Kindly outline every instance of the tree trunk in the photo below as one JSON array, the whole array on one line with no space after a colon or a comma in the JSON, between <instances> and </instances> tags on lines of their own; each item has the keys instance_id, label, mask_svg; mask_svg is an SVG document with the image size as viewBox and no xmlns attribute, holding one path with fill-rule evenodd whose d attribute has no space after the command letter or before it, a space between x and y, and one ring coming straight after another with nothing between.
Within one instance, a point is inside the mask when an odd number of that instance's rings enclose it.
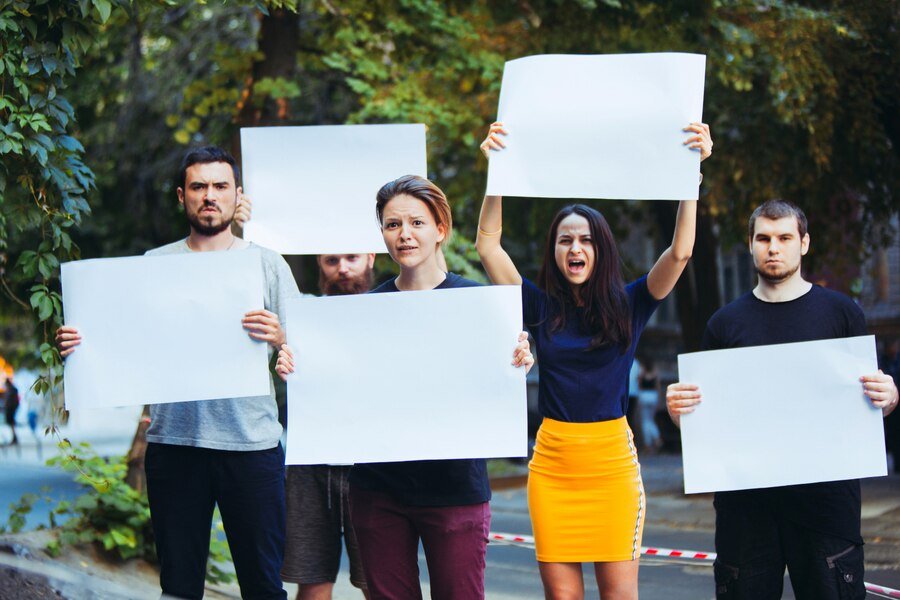
<instances>
[{"instance_id":1,"label":"tree trunk","mask_svg":"<svg viewBox=\"0 0 900 600\"><path fill-rule=\"evenodd\" d=\"M300 32L300 16L298 7L298 13L283 9L271 10L268 15L258 13L261 20L258 41L258 46L261 57L254 62L251 75L247 81L238 106L237 127L232 142L232 153L241 164L240 127L286 125L290 123L292 117L288 100L267 98L261 101L253 97L253 84L265 78L281 78L293 81L297 76L297 55L299 50ZM304 271L303 256L284 256L296 278L300 282L300 276Z\"/></svg>"},{"instance_id":2,"label":"tree trunk","mask_svg":"<svg viewBox=\"0 0 900 600\"><path fill-rule=\"evenodd\" d=\"M713 228L713 220L701 202L698 208L697 234L691 261L675 288L677 305L684 351L690 352L699 350L707 321L721 305L718 276L718 239ZM677 205L665 202L653 202L651 206L660 231L664 239L671 239L674 233Z\"/></svg>"},{"instance_id":3,"label":"tree trunk","mask_svg":"<svg viewBox=\"0 0 900 600\"><path fill-rule=\"evenodd\" d=\"M131 487L140 493L146 491L146 474L144 468L144 460L148 443L146 439L146 432L150 425L149 406L144 406L143 411L128 454L128 469L126 475L125 482Z\"/></svg>"}]
</instances>

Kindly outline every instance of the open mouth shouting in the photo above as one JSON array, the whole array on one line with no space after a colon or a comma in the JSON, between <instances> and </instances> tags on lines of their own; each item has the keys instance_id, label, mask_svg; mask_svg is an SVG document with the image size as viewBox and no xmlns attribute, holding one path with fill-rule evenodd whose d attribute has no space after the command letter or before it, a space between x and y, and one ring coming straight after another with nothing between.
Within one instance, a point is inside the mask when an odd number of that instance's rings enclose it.
<instances>
[{"instance_id":1,"label":"open mouth shouting","mask_svg":"<svg viewBox=\"0 0 900 600\"><path fill-rule=\"evenodd\" d=\"M586 264L585 260L580 258L569 258L567 261L567 270L573 275L580 275L585 272Z\"/></svg>"}]
</instances>

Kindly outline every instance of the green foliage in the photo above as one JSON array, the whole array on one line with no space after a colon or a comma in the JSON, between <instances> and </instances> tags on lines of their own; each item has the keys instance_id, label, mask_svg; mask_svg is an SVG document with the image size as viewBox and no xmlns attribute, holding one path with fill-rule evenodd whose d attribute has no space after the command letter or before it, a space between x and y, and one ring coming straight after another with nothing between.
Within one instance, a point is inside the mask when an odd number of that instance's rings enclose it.
<instances>
[{"instance_id":1,"label":"green foliage","mask_svg":"<svg viewBox=\"0 0 900 600\"><path fill-rule=\"evenodd\" d=\"M34 493L26 493L16 502L10 504L10 514L6 526L0 527L0 533L10 532L17 533L22 530L25 525L27 515L32 511L33 507L39 499L38 495Z\"/></svg>"},{"instance_id":2,"label":"green foliage","mask_svg":"<svg viewBox=\"0 0 900 600\"><path fill-rule=\"evenodd\" d=\"M153 559L155 555L149 509L146 497L124 482L128 466L124 457L106 459L97 455L86 442L74 446L64 445L65 454L48 460L48 464L60 467L75 474L75 481L88 488L88 492L71 502L65 501L59 503L52 511L53 524L60 523L57 539L48 549L51 554L58 553L62 546L81 543L98 543L104 550L121 559L137 557Z\"/></svg>"},{"instance_id":3,"label":"green foliage","mask_svg":"<svg viewBox=\"0 0 900 600\"><path fill-rule=\"evenodd\" d=\"M45 549L52 556L58 556L66 545L97 544L112 557L122 560L139 558L155 562L156 558L147 494L138 492L126 483L127 463L125 457L107 458L98 456L87 442L74 445L65 440L59 444L63 454L48 460L46 464L59 467L75 474L75 480L86 489L85 493L71 501L59 501L50 513L50 526L56 530L56 537ZM232 561L230 551L223 537L221 518L216 510L213 522L207 576L207 581L214 583L228 583L234 579L233 572L224 566ZM10 507L11 511L7 524L1 531L20 532L25 525L26 517L40 498L38 494L26 493Z\"/></svg>"},{"instance_id":4,"label":"green foliage","mask_svg":"<svg viewBox=\"0 0 900 600\"><path fill-rule=\"evenodd\" d=\"M0 150L2 154L0 263L8 257L9 286L36 318L56 319L55 264L70 257L135 254L179 236L184 228L170 178L185 144L215 143L237 149L237 130L249 115L264 115L265 124L423 122L428 126L429 174L447 193L453 207L459 244L474 237L486 166L476 147L495 114L504 60L537 53L700 52L708 55L705 113L717 142L715 156L705 165L703 212L717 221L715 230L725 246L743 240L744 219L754 204L776 195L795 201L808 210L814 239L841 239L842 244L814 244L806 265L857 266L861 247L889 242L900 176L897 160L900 37L896 36L897 0L875 3L781 0L718 0L702 3L596 0L533 0L515 3L492 0L349 0L338 2L307 0L220 2L146 0L83 2L0 2L0 31L3 35ZM504 242L522 271L533 276L548 221L560 203L513 200L507 204ZM598 202L615 228L627 218L656 222L650 207ZM85 167L48 168L83 156L88 147L97 188L90 198L95 214L86 221L85 193L94 183ZM472 253L453 244L446 251L451 267L473 276L479 269ZM296 36L264 26L278 11L295 11ZM39 185L42 161L50 175L49 185ZM21 180L20 164L30 166L31 179ZM287 62L291 69L266 69Z\"/></svg>"},{"instance_id":5,"label":"green foliage","mask_svg":"<svg viewBox=\"0 0 900 600\"><path fill-rule=\"evenodd\" d=\"M234 581L235 575L233 571L225 567L232 562L232 556L226 539L224 533L224 526L218 508L216 508L214 513L210 544L209 557L207 565L206 581L210 583L217 583L226 584Z\"/></svg>"},{"instance_id":6,"label":"green foliage","mask_svg":"<svg viewBox=\"0 0 900 600\"><path fill-rule=\"evenodd\" d=\"M71 238L71 228L80 224L90 209L85 195L94 187L94 176L83 160L85 149L75 136L74 109L66 90L74 78L78 57L92 46L93 29L109 19L113 4L106 0L61 2L38 1L0 1L0 156L0 282L6 295L16 301L17 305L4 303L0 318L11 308L30 310L46 343L48 335L61 321L62 309L57 280L60 262L78 257L78 249ZM46 391L57 384L59 356L45 343L35 355L16 357L18 363L31 362L44 366L45 374L37 383L38 388Z\"/></svg>"}]
</instances>

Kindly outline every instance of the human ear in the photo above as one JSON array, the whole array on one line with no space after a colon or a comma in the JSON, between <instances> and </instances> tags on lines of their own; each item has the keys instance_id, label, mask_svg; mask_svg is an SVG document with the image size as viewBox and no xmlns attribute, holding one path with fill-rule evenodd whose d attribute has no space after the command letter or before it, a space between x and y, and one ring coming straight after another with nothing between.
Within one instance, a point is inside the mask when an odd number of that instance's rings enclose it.
<instances>
[{"instance_id":1,"label":"human ear","mask_svg":"<svg viewBox=\"0 0 900 600\"><path fill-rule=\"evenodd\" d=\"M810 243L810 237L808 233L806 233L801 240L801 256L806 255L809 249Z\"/></svg>"}]
</instances>

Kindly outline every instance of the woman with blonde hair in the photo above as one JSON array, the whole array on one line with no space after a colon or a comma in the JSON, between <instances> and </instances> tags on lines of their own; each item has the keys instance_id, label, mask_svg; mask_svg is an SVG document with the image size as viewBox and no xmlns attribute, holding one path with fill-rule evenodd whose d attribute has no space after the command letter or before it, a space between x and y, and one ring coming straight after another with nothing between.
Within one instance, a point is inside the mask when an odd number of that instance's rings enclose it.
<instances>
[{"instance_id":1,"label":"woman with blonde hair","mask_svg":"<svg viewBox=\"0 0 900 600\"><path fill-rule=\"evenodd\" d=\"M352 468L350 476L350 513L357 538L370 599L421 599L417 553L420 540L424 548L433 600L478 600L484 597L485 554L490 522L490 490L485 459L461 459L359 464ZM444 194L435 184L425 178L409 175L389 182L380 189L376 199L376 213L388 252L400 269L399 276L387 281L369 293L458 288L482 285L440 268L438 253L441 245L450 235L452 224L450 207ZM528 369L533 363L526 335L522 333L514 352L513 364ZM293 370L293 359L286 346L279 354L276 369L283 377ZM397 377L402 380L401 363Z\"/></svg>"}]
</instances>

